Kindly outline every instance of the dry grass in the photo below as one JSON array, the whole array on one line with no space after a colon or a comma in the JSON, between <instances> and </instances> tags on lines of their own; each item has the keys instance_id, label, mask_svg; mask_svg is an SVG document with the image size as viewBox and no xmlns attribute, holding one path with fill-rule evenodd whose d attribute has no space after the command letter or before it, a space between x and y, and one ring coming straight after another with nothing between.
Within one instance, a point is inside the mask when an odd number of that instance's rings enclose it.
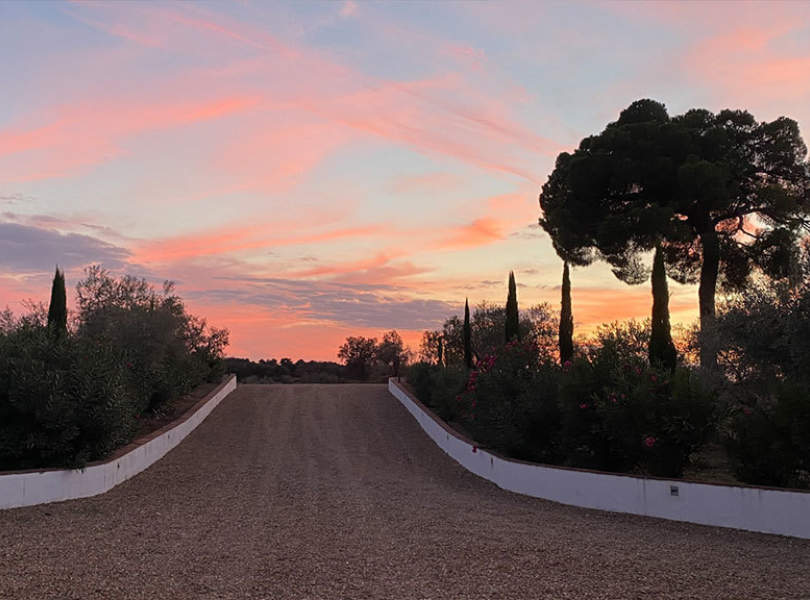
<instances>
[{"instance_id":1,"label":"dry grass","mask_svg":"<svg viewBox=\"0 0 810 600\"><path fill-rule=\"evenodd\" d=\"M101 497L0 512L0 598L149 598L511 598L687 598L767 599L810 598L810 542L574 508L508 493L466 472L435 447L383 386L361 385L243 386L225 400L189 438L153 467Z\"/></svg>"}]
</instances>

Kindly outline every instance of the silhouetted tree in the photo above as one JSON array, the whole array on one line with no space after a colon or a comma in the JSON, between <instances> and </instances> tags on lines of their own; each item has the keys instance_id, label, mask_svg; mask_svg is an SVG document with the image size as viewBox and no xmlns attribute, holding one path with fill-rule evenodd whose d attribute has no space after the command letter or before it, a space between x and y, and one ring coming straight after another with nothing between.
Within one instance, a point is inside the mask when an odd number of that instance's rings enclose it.
<instances>
[{"instance_id":1,"label":"silhouetted tree","mask_svg":"<svg viewBox=\"0 0 810 600\"><path fill-rule=\"evenodd\" d=\"M783 117L759 124L747 111L722 110L718 115L698 108L671 119L662 103L639 99L622 112L618 120L608 125L602 133L585 138L573 153L561 153L540 195L541 225L549 234L560 257L574 265L586 265L600 257L610 262L617 277L629 283L641 283L647 276L638 256L660 243L670 276L681 282L698 282L701 325L701 364L712 369L717 359L711 334L715 316L715 296L718 279L729 289L743 289L754 266L771 277L783 277L791 268L801 230L806 227L810 198L810 168L806 161L807 151L795 121Z\"/></svg>"},{"instance_id":2,"label":"silhouetted tree","mask_svg":"<svg viewBox=\"0 0 810 600\"><path fill-rule=\"evenodd\" d=\"M444 366L444 347L443 338L440 334L438 338L438 352L437 350L438 358L438 366Z\"/></svg>"},{"instance_id":3,"label":"silhouetted tree","mask_svg":"<svg viewBox=\"0 0 810 600\"><path fill-rule=\"evenodd\" d=\"M674 371L677 360L677 353L671 337L669 310L669 297L663 253L659 245L655 250L651 280L652 284L653 304L652 312L651 333L649 348L649 358L650 364Z\"/></svg>"},{"instance_id":4,"label":"silhouetted tree","mask_svg":"<svg viewBox=\"0 0 810 600\"><path fill-rule=\"evenodd\" d=\"M508 343L515 339L520 339L519 314L517 299L516 286L514 274L511 270L509 274L508 291L506 306L505 338Z\"/></svg>"},{"instance_id":5,"label":"silhouetted tree","mask_svg":"<svg viewBox=\"0 0 810 600\"><path fill-rule=\"evenodd\" d=\"M57 336L61 336L65 334L67 330L67 317L66 294L64 274L57 266L53 280L47 322L48 326Z\"/></svg>"},{"instance_id":6,"label":"silhouetted tree","mask_svg":"<svg viewBox=\"0 0 810 600\"><path fill-rule=\"evenodd\" d=\"M392 330L383 334L382 340L376 349L375 358L388 366L393 377L398 377L401 364L407 363L408 355L401 337L396 330Z\"/></svg>"},{"instance_id":7,"label":"silhouetted tree","mask_svg":"<svg viewBox=\"0 0 810 600\"><path fill-rule=\"evenodd\" d=\"M340 348L338 354L338 358L342 360L346 366L348 371L361 380L365 380L368 376L369 370L376 355L377 347L377 342L376 338L367 338L360 336L356 337L347 337L345 342Z\"/></svg>"},{"instance_id":8,"label":"silhouetted tree","mask_svg":"<svg viewBox=\"0 0 810 600\"><path fill-rule=\"evenodd\" d=\"M473 358L472 353L471 332L470 315L468 299L465 299L465 307L463 331L464 351L464 359L465 365L468 369L472 369L472 364Z\"/></svg>"},{"instance_id":9,"label":"silhouetted tree","mask_svg":"<svg viewBox=\"0 0 810 600\"><path fill-rule=\"evenodd\" d=\"M561 292L561 307L559 329L559 348L561 365L572 359L574 350L573 345L573 331L574 327L571 298L571 288L568 263L564 262Z\"/></svg>"}]
</instances>

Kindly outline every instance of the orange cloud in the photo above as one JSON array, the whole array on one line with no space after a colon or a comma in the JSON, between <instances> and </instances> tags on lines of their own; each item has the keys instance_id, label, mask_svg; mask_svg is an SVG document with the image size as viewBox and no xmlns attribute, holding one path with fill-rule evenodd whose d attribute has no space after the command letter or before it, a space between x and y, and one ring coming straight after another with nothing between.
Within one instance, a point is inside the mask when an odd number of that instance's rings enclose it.
<instances>
[{"instance_id":1,"label":"orange cloud","mask_svg":"<svg viewBox=\"0 0 810 600\"><path fill-rule=\"evenodd\" d=\"M504 235L504 230L501 222L493 217L483 217L475 220L470 224L462 226L450 231L445 238L439 241L436 245L437 248L444 249L459 249L484 245L503 239Z\"/></svg>"},{"instance_id":2,"label":"orange cloud","mask_svg":"<svg viewBox=\"0 0 810 600\"><path fill-rule=\"evenodd\" d=\"M206 232L147 242L133 251L132 262L139 263L162 263L213 255L218 255L253 249L296 245L381 235L385 233L385 227L375 225L344 228L308 234L286 235L282 232L298 229L298 222L275 222L233 227L225 227Z\"/></svg>"}]
</instances>

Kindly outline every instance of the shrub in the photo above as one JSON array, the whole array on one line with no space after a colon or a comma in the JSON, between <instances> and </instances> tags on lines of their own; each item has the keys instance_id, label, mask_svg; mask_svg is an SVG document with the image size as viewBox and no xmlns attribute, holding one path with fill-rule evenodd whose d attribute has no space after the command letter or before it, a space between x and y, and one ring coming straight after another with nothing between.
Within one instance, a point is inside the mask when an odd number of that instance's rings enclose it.
<instances>
[{"instance_id":1,"label":"shrub","mask_svg":"<svg viewBox=\"0 0 810 600\"><path fill-rule=\"evenodd\" d=\"M485 356L470 374L464 393L459 395L458 402L462 409L464 426L479 443L521 459L550 463L559 461L559 414L556 397L558 371L549 357L541 357L537 345L532 342L513 341L505 345L498 353Z\"/></svg>"},{"instance_id":2,"label":"shrub","mask_svg":"<svg viewBox=\"0 0 810 600\"><path fill-rule=\"evenodd\" d=\"M777 386L775 393L769 398L755 402L747 402L739 406L732 418L732 425L727 440L727 448L737 477L742 481L753 484L802 488L810 487L810 401L810 391L804 386L784 381Z\"/></svg>"},{"instance_id":3,"label":"shrub","mask_svg":"<svg viewBox=\"0 0 810 600\"><path fill-rule=\"evenodd\" d=\"M603 360L607 353L598 360L579 359L564 369L560 391L560 398L563 417L563 436L568 465L622 472L637 470L659 476L672 477L681 476L691 454L705 442L714 427L714 395L703 384L695 372L681 367L673 373L629 361L624 363L613 363Z\"/></svg>"},{"instance_id":4,"label":"shrub","mask_svg":"<svg viewBox=\"0 0 810 600\"><path fill-rule=\"evenodd\" d=\"M134 429L136 412L126 393L120 361L114 349L107 346L93 346L84 341L71 338L54 339L43 326L25 327L0 337L0 470L54 466L80 466L89 460L97 459L130 439Z\"/></svg>"},{"instance_id":5,"label":"shrub","mask_svg":"<svg viewBox=\"0 0 810 600\"><path fill-rule=\"evenodd\" d=\"M215 378L221 371L221 356L227 340L227 331L207 328L205 322L187 314L180 299L172 293L171 284L165 285L162 293L155 292L145 281L129 277L114 279L99 267L93 267L78 288L80 310L75 333L56 336L47 328L44 309L35 305L32 312L17 320L7 311L0 314L0 470L58 466L76 467L102 457L130 440L138 428L138 418L145 412L165 412L177 398L207 378Z\"/></svg>"},{"instance_id":6,"label":"shrub","mask_svg":"<svg viewBox=\"0 0 810 600\"><path fill-rule=\"evenodd\" d=\"M442 419L449 422L458 420L460 407L457 398L464 389L467 378L467 370L462 366L455 366L443 367L422 362L411 364L408 371L408 381L418 399L424 404L430 408Z\"/></svg>"},{"instance_id":7,"label":"shrub","mask_svg":"<svg viewBox=\"0 0 810 600\"><path fill-rule=\"evenodd\" d=\"M116 279L97 266L87 270L87 277L77 287L80 312L77 336L93 344L110 346L118 349L126 369L126 384L139 413L147 410L153 413L165 412L171 407L172 402L206 379L214 380L223 373L222 353L227 343L227 331L208 328L205 321L187 314L181 299L173 293L173 286L170 282L165 283L161 292L157 292L144 280L126 276Z\"/></svg>"}]
</instances>

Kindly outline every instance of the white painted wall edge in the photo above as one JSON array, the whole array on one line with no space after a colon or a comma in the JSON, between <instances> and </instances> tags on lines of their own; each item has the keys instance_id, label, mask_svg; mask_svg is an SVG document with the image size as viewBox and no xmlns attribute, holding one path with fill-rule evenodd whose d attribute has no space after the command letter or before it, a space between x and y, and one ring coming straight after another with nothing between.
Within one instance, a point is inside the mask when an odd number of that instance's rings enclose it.
<instances>
[{"instance_id":1,"label":"white painted wall edge","mask_svg":"<svg viewBox=\"0 0 810 600\"><path fill-rule=\"evenodd\" d=\"M201 423L227 395L237 388L236 375L232 375L211 392L207 401L189 417L178 425L121 456L103 462L90 465L84 469L62 470L0 474L0 510L94 496L108 491L117 485L148 468L175 447Z\"/></svg>"},{"instance_id":2,"label":"white painted wall edge","mask_svg":"<svg viewBox=\"0 0 810 600\"><path fill-rule=\"evenodd\" d=\"M810 493L741 486L720 485L671 480L653 479L552 467L508 460L479 449L448 430L423 408L403 386L391 377L388 391L407 409L430 438L447 454L466 469L506 490L574 506L647 516L679 521L810 539ZM672 495L673 485L677 490L677 496Z\"/></svg>"}]
</instances>

